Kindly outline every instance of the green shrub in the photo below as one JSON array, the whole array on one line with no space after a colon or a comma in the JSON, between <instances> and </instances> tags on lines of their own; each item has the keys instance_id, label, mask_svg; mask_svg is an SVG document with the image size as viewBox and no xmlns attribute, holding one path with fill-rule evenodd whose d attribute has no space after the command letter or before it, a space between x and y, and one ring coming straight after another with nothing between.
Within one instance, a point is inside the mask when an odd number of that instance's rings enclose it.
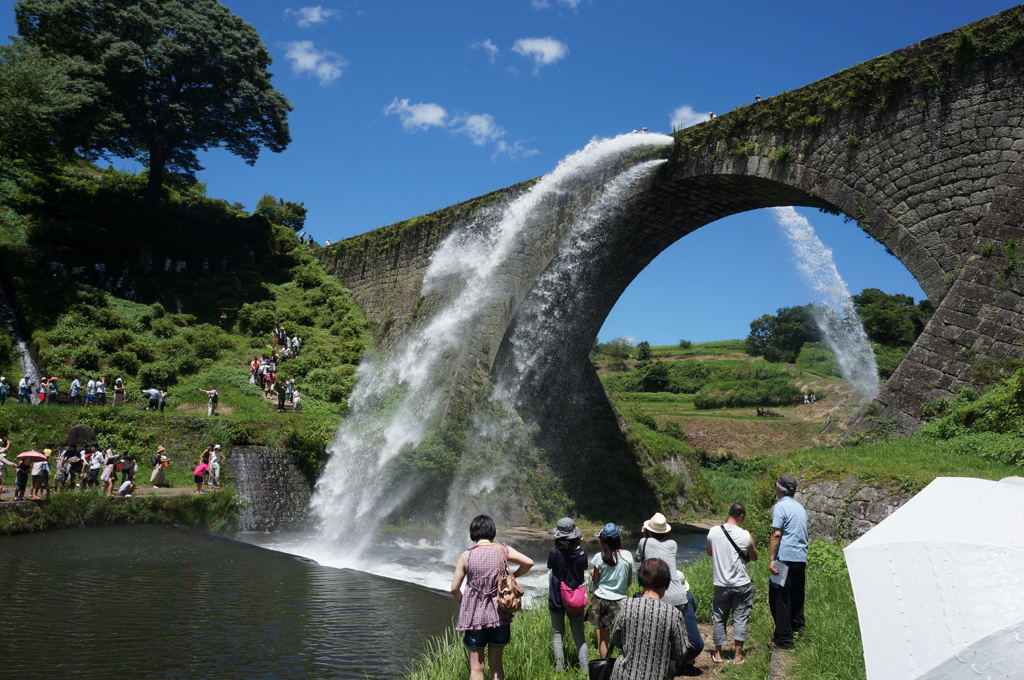
<instances>
[{"instance_id":1,"label":"green shrub","mask_svg":"<svg viewBox=\"0 0 1024 680\"><path fill-rule=\"evenodd\" d=\"M264 335L271 332L277 325L277 317L274 311L268 308L268 303L262 302L251 304L246 304L241 307L238 317L239 324L242 331L254 335Z\"/></svg>"},{"instance_id":2,"label":"green shrub","mask_svg":"<svg viewBox=\"0 0 1024 680\"><path fill-rule=\"evenodd\" d=\"M107 361L109 367L119 369L131 375L137 374L141 366L140 360L134 352L123 350L112 354Z\"/></svg>"},{"instance_id":3,"label":"green shrub","mask_svg":"<svg viewBox=\"0 0 1024 680\"><path fill-rule=\"evenodd\" d=\"M995 433L1008 433L1024 436L1024 370L1019 370L1010 378L994 386L987 392L979 397L973 389L961 389L953 403L948 407L945 415L926 424L921 430L921 434L944 439L950 439L959 435L988 432Z\"/></svg>"},{"instance_id":4,"label":"green shrub","mask_svg":"<svg viewBox=\"0 0 1024 680\"><path fill-rule=\"evenodd\" d=\"M72 361L74 368L80 371L95 371L99 370L103 355L100 351L90 346L84 346L72 351Z\"/></svg>"},{"instance_id":5,"label":"green shrub","mask_svg":"<svg viewBox=\"0 0 1024 680\"><path fill-rule=\"evenodd\" d=\"M141 384L148 387L153 386L167 386L176 384L178 374L174 366L166 361L158 361L147 365L138 370L138 379Z\"/></svg>"},{"instance_id":6,"label":"green shrub","mask_svg":"<svg viewBox=\"0 0 1024 680\"><path fill-rule=\"evenodd\" d=\"M295 268L293 271L293 279L296 284L305 289L311 289L319 287L324 281L323 273L319 268L311 264L307 264Z\"/></svg>"},{"instance_id":7,"label":"green shrub","mask_svg":"<svg viewBox=\"0 0 1024 680\"><path fill-rule=\"evenodd\" d=\"M834 354L825 342L809 342L804 344L799 353L795 365L797 370L823 377L843 378L842 373Z\"/></svg>"},{"instance_id":8,"label":"green shrub","mask_svg":"<svg viewBox=\"0 0 1024 680\"><path fill-rule=\"evenodd\" d=\"M797 403L802 394L799 388L791 381L783 379L773 379L760 381L727 381L707 384L695 397L694 404L697 409L730 408L749 406L781 406Z\"/></svg>"}]
</instances>

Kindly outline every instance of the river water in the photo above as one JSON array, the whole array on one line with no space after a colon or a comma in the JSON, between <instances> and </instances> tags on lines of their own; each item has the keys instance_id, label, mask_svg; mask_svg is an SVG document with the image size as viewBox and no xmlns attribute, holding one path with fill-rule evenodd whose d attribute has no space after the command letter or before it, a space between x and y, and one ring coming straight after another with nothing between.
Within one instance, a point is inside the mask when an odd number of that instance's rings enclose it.
<instances>
[{"instance_id":1,"label":"river water","mask_svg":"<svg viewBox=\"0 0 1024 680\"><path fill-rule=\"evenodd\" d=\"M453 568L441 560L441 543L428 539L393 536L368 552L363 571L320 564L287 552L293 545L309 545L303 537L280 534L255 534L242 537L261 546L158 525L80 529L0 538L0 651L5 677L31 680L58 677L93 678L397 678L422 651L427 638L443 633L456 615L456 604L447 592ZM536 597L546 591L545 555L550 544L516 545L539 563L525 579L528 591ZM680 535L680 562L691 561L703 548L703 534Z\"/></svg>"}]
</instances>

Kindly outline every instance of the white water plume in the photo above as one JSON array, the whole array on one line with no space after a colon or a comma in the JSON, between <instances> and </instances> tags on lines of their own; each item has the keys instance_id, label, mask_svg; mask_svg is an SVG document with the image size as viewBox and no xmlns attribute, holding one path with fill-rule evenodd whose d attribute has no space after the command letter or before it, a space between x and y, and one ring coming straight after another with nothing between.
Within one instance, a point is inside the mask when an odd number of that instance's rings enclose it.
<instances>
[{"instance_id":1,"label":"white water plume","mask_svg":"<svg viewBox=\"0 0 1024 680\"><path fill-rule=\"evenodd\" d=\"M408 447L422 444L448 389L447 365L474 337L476 322L489 305L514 303L514 257L525 240L533 237L548 215L551 200L586 186L602 176L610 162L620 162L639 148L672 144L672 137L655 134L632 134L593 142L561 161L557 167L522 195L479 212L472 220L457 227L434 252L422 286L422 294L441 293L445 302L423 325L413 329L399 347L359 367L357 386L350 400L350 411L329 448L330 456L310 504L319 522L319 535L306 552L318 553L342 550L355 561L375 537L376 529L395 509L404 505L423 482L401 474L391 462Z\"/></svg>"},{"instance_id":2,"label":"white water plume","mask_svg":"<svg viewBox=\"0 0 1024 680\"><path fill-rule=\"evenodd\" d=\"M636 189L665 160L653 160L638 164L624 171L611 180L595 201L580 213L560 247L558 257L541 276L530 292L530 301L520 309L511 339L514 371L499 374L492 401L517 405L523 387L548 359L537 347L554 346L553 338L562 337L565 322L586 309L588 290L580 281L586 268L602 244L600 227L607 224L622 211L625 202ZM461 551L466 530L472 517L477 514L483 496L494 490L509 471L508 460L499 452L512 450L530 443L510 441L520 437L526 440L525 425L512 410L500 405L484 413L478 413L475 419L471 444L460 461L460 470L449 491L445 522L445 556L452 560Z\"/></svg>"},{"instance_id":3,"label":"white water plume","mask_svg":"<svg viewBox=\"0 0 1024 680\"><path fill-rule=\"evenodd\" d=\"M838 272L830 249L821 242L810 223L791 207L772 208L776 219L782 228L794 252L797 267L805 282L817 296L814 306L816 321L837 360L844 377L867 399L873 399L879 391L879 379L874 354L861 322L855 311L847 285Z\"/></svg>"}]
</instances>

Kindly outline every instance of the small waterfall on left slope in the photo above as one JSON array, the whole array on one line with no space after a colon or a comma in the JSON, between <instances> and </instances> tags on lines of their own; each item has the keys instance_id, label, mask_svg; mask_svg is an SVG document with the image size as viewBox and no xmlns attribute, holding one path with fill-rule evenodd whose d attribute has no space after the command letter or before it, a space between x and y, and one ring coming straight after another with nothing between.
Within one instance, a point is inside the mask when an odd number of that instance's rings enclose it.
<instances>
[{"instance_id":1,"label":"small waterfall on left slope","mask_svg":"<svg viewBox=\"0 0 1024 680\"><path fill-rule=\"evenodd\" d=\"M672 144L671 136L652 134L632 134L593 142L565 159L524 194L482 211L468 223L458 226L434 253L423 283L423 295L444 290L446 302L394 350L363 363L350 404L350 413L330 446L330 458L314 492L311 507L318 525L317 534L301 551L326 563L362 566L359 555L378 539L377 528L396 510L412 498L420 482L394 464L402 452L423 442L450 388L447 373L460 348L472 341L475 323L491 307L514 304L515 291L515 257L521 244L534 237L560 196L574 194L583 184L596 188L612 164L621 164L642 148ZM487 480L480 478L469 485L486 490Z\"/></svg>"},{"instance_id":2,"label":"small waterfall on left slope","mask_svg":"<svg viewBox=\"0 0 1024 680\"><path fill-rule=\"evenodd\" d=\"M22 334L12 305L5 291L0 285L0 316L5 327L12 339L18 356L21 374L8 381L11 383L12 396L16 399L18 382L23 375L29 375L37 388L42 377L35 363L27 342ZM33 401L37 398L33 393L32 397Z\"/></svg>"},{"instance_id":3,"label":"small waterfall on left slope","mask_svg":"<svg viewBox=\"0 0 1024 680\"><path fill-rule=\"evenodd\" d=\"M832 257L832 252L817 236L811 224L791 207L782 207L772 209L776 219L782 228L794 252L797 267L805 281L817 297L814 308L818 325L835 355L845 378L869 401L879 392L879 378L873 350L854 308L847 285L838 272Z\"/></svg>"}]
</instances>

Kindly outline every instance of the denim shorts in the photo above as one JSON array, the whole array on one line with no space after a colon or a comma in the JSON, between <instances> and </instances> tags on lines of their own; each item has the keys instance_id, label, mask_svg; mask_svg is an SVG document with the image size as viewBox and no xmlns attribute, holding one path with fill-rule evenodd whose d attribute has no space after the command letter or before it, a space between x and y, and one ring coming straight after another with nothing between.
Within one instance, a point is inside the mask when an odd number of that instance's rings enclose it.
<instances>
[{"instance_id":1,"label":"denim shorts","mask_svg":"<svg viewBox=\"0 0 1024 680\"><path fill-rule=\"evenodd\" d=\"M499 627L476 630L468 630L464 632L463 644L469 650L481 650L488 646L499 647L507 645L510 640L510 623Z\"/></svg>"}]
</instances>

